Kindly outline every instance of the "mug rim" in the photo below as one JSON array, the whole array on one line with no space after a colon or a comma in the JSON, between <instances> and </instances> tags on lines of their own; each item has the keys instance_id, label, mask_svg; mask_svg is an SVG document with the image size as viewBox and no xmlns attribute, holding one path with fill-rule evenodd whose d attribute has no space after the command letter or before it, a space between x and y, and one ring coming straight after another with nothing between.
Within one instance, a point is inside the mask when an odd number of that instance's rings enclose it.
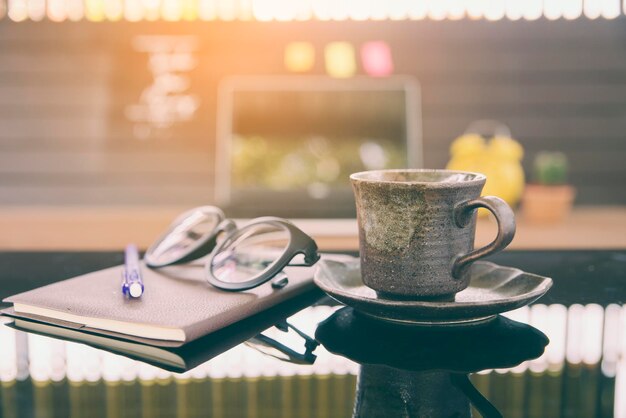
<instances>
[{"instance_id":1,"label":"mug rim","mask_svg":"<svg viewBox=\"0 0 626 418\"><path fill-rule=\"evenodd\" d=\"M363 171L351 174L349 179L353 182L376 184L414 185L435 188L439 187L443 188L456 187L473 186L486 182L486 176L482 173L458 170L436 169L393 169L371 170ZM441 173L456 174L473 175L472 179L455 182L435 181L404 181L390 180L369 178L365 176L373 175L379 173Z\"/></svg>"}]
</instances>

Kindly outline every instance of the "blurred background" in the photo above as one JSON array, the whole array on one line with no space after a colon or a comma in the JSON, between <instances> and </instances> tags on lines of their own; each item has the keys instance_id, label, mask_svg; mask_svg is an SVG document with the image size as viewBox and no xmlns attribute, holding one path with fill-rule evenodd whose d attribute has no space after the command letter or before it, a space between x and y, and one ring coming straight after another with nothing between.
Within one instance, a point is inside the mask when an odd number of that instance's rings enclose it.
<instances>
[{"instance_id":1,"label":"blurred background","mask_svg":"<svg viewBox=\"0 0 626 418\"><path fill-rule=\"evenodd\" d=\"M325 249L355 248L354 206L347 175L365 169L413 167L452 168L485 172L490 180L484 192L501 196L519 209L518 247L622 247L626 245L626 163L626 49L625 3L620 0L392 0L383 2L359 0L0 0L0 248L120 248L131 240L145 247L180 211L197 205L218 204L231 217L246 218L269 214L302 219L303 228L317 237ZM477 240L489 240L494 227L484 219Z\"/></svg>"}]
</instances>

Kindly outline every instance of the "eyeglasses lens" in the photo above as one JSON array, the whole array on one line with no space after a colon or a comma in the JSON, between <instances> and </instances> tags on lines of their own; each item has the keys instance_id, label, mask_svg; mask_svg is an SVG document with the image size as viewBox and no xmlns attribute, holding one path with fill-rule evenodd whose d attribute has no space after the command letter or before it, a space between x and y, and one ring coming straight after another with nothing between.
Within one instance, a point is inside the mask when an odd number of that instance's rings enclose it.
<instances>
[{"instance_id":1,"label":"eyeglasses lens","mask_svg":"<svg viewBox=\"0 0 626 418\"><path fill-rule=\"evenodd\" d=\"M224 242L219 253L214 255L211 265L211 271L216 278L224 282L239 283L250 281L264 272L277 260L283 255L289 245L290 235L288 230L281 226L267 223L251 225L239 231Z\"/></svg>"},{"instance_id":2,"label":"eyeglasses lens","mask_svg":"<svg viewBox=\"0 0 626 418\"><path fill-rule=\"evenodd\" d=\"M220 221L220 217L216 214L197 211L190 214L175 221L163 240L155 247L151 255L152 259L158 262L181 258L189 253L190 248L194 247L202 237L212 233L215 229Z\"/></svg>"}]
</instances>

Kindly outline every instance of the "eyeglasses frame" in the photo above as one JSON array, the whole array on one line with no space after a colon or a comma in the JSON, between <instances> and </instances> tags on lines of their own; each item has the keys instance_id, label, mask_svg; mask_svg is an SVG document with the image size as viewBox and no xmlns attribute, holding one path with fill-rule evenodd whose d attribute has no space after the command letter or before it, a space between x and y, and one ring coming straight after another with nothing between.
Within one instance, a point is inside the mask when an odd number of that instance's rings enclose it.
<instances>
[{"instance_id":1,"label":"eyeglasses frame","mask_svg":"<svg viewBox=\"0 0 626 418\"><path fill-rule=\"evenodd\" d=\"M313 239L288 220L269 216L254 219L240 228L235 229L223 240L217 244L211 253L205 266L205 276L210 284L223 290L232 291L240 291L252 289L268 281L276 276L287 266L297 266L289 263L298 254L304 255L304 264L298 264L298 266L313 266L320 258L317 245ZM228 244L230 240L250 228L261 224L268 224L284 228L289 232L290 236L288 245L283 251L282 255L259 274L248 281L239 283L226 282L219 279L212 272L212 263L215 256L220 253L224 246Z\"/></svg>"}]
</instances>

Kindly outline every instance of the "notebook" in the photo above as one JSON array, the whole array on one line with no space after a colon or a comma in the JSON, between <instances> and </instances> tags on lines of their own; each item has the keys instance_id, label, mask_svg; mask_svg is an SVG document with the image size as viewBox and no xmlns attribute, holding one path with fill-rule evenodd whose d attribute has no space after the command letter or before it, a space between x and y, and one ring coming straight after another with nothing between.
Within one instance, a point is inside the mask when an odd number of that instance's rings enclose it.
<instances>
[{"instance_id":1,"label":"notebook","mask_svg":"<svg viewBox=\"0 0 626 418\"><path fill-rule=\"evenodd\" d=\"M127 299L122 295L121 282L123 266L109 268L52 284L6 298L4 302L13 303L13 309L2 312L8 315L90 332L159 346L172 347L180 346L265 310L315 287L312 279L314 267L286 267L284 271L289 280L287 285L280 289L274 289L269 282L250 290L239 292L227 292L211 286L204 278L204 263L197 262L184 265L167 267L155 270L142 266L145 291L140 299Z\"/></svg>"},{"instance_id":2,"label":"notebook","mask_svg":"<svg viewBox=\"0 0 626 418\"><path fill-rule=\"evenodd\" d=\"M15 329L41 335L84 344L137 360L174 372L183 372L191 369L205 362L239 344L254 337L271 326L320 299L324 294L318 289L313 289L267 310L207 335L181 347L161 347L117 338L113 338L100 334L56 325L52 325L22 318L15 318L13 323L7 325Z\"/></svg>"}]
</instances>

